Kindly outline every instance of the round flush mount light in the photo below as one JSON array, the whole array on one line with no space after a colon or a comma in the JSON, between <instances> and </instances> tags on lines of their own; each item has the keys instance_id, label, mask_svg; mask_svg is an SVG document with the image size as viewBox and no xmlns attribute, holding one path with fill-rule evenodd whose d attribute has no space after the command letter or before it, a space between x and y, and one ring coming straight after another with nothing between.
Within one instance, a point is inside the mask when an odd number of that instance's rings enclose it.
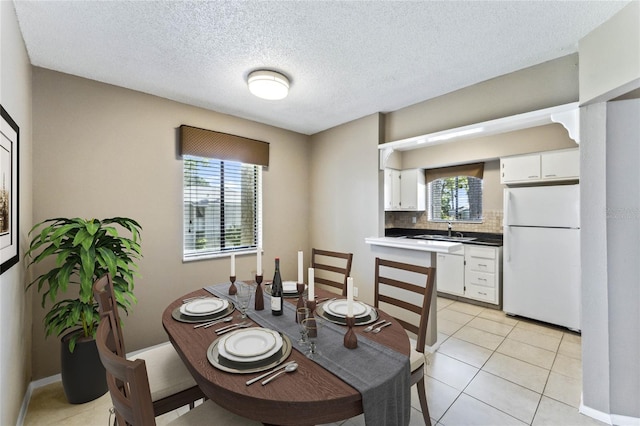
<instances>
[{"instance_id":1,"label":"round flush mount light","mask_svg":"<svg viewBox=\"0 0 640 426\"><path fill-rule=\"evenodd\" d=\"M289 81L287 77L277 72L265 70L258 70L250 73L248 77L248 86L251 93L256 96L268 100L279 100L284 98L288 95L289 85Z\"/></svg>"}]
</instances>

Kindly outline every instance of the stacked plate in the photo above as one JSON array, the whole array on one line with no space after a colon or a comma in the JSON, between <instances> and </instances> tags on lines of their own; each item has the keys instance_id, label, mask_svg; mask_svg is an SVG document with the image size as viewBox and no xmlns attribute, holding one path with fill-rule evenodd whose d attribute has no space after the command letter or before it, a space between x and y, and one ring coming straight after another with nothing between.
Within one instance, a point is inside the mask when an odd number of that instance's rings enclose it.
<instances>
[{"instance_id":1,"label":"stacked plate","mask_svg":"<svg viewBox=\"0 0 640 426\"><path fill-rule=\"evenodd\" d=\"M210 347L207 354L209 360L215 367L227 371L239 373L246 373L266 370L277 365L287 358L291 351L290 341L279 333L273 330L257 327L253 327L234 331L214 341Z\"/></svg>"},{"instance_id":2,"label":"stacked plate","mask_svg":"<svg viewBox=\"0 0 640 426\"><path fill-rule=\"evenodd\" d=\"M234 306L226 300L214 297L204 297L181 305L180 307L175 309L172 315L175 319L184 322L201 322L210 321L227 315L234 310Z\"/></svg>"},{"instance_id":3,"label":"stacked plate","mask_svg":"<svg viewBox=\"0 0 640 426\"><path fill-rule=\"evenodd\" d=\"M326 319L332 322L344 325L348 310L348 302L344 299L338 299L336 300L331 300L322 304L317 308L317 312ZM361 325L370 323L376 320L378 317L377 311L372 307L362 302L354 301L353 304L353 314L356 325Z\"/></svg>"}]
</instances>

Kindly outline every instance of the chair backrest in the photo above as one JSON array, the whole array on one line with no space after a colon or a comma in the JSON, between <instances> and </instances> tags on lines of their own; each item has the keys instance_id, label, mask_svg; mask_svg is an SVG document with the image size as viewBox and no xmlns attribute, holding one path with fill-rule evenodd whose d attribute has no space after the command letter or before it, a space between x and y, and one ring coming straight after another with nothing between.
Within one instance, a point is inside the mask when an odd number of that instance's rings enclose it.
<instances>
[{"instance_id":1,"label":"chair backrest","mask_svg":"<svg viewBox=\"0 0 640 426\"><path fill-rule=\"evenodd\" d=\"M113 284L111 276L107 273L94 282L93 287L93 295L98 304L98 309L101 317L108 316L110 321L113 322L112 327L114 331L112 340L110 343L116 354L126 359L126 353L124 343L124 337L122 332L121 323L118 311L117 300L115 296Z\"/></svg>"},{"instance_id":2,"label":"chair backrest","mask_svg":"<svg viewBox=\"0 0 640 426\"><path fill-rule=\"evenodd\" d=\"M353 254L322 250L312 248L312 268L314 268L314 283L329 285L340 290L342 295L346 297L346 288L347 278L350 276Z\"/></svg>"},{"instance_id":3,"label":"chair backrest","mask_svg":"<svg viewBox=\"0 0 640 426\"><path fill-rule=\"evenodd\" d=\"M115 331L112 326L113 322L111 313L106 313L101 319L96 336L96 344L101 361L105 368L107 383L115 412L118 425L126 425L143 426L156 424L145 361L141 359L130 361L125 359L114 352L109 343L113 340Z\"/></svg>"},{"instance_id":4,"label":"chair backrest","mask_svg":"<svg viewBox=\"0 0 640 426\"><path fill-rule=\"evenodd\" d=\"M375 271L374 305L378 309L380 301L395 306L390 312L403 327L417 336L417 343L416 350L424 352L429 313L432 297L435 275L435 268L419 266L405 263L376 258ZM399 299L408 290L407 297ZM396 316L396 313L402 313L402 315ZM412 322L411 318L418 318Z\"/></svg>"}]
</instances>

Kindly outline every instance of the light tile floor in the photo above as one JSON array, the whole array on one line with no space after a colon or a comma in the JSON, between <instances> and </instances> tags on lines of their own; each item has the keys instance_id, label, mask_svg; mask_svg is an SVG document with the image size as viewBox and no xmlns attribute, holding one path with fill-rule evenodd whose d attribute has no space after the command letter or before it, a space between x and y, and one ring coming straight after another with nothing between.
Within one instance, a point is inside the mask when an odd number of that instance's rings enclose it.
<instances>
[{"instance_id":1,"label":"light tile floor","mask_svg":"<svg viewBox=\"0 0 640 426\"><path fill-rule=\"evenodd\" d=\"M579 334L518 318L507 317L503 312L438 297L438 338L441 344L437 352L428 356L426 386L432 424L445 426L468 425L599 425L603 424L578 412L581 389L581 340ZM70 425L108 425L111 402L108 394L92 402L79 405L71 405L66 402L60 382L36 389L33 395L24 422L26 426L61 424ZM424 425L415 387L412 387L412 406L411 425ZM186 409L182 409L157 418L158 425L164 425ZM366 424L362 415L340 423L341 426L358 426Z\"/></svg>"}]
</instances>

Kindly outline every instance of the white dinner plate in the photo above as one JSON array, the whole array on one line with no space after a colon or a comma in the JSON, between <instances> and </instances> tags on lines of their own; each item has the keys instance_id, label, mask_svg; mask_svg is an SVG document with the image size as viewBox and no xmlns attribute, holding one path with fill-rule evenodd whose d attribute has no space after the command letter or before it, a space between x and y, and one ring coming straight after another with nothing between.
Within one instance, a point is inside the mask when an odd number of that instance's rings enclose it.
<instances>
[{"instance_id":1,"label":"white dinner plate","mask_svg":"<svg viewBox=\"0 0 640 426\"><path fill-rule=\"evenodd\" d=\"M348 302L344 298L339 300L329 301L323 305L324 308L329 314L340 317L346 317L347 313L347 308ZM367 305L361 302L353 301L353 314L355 318L363 317L369 315L372 309Z\"/></svg>"},{"instance_id":2,"label":"white dinner plate","mask_svg":"<svg viewBox=\"0 0 640 426\"><path fill-rule=\"evenodd\" d=\"M237 333L224 340L224 349L230 354L241 357L253 357L261 355L271 350L276 345L276 339L273 332L262 328L252 328L247 331L242 333Z\"/></svg>"},{"instance_id":3,"label":"white dinner plate","mask_svg":"<svg viewBox=\"0 0 640 426\"><path fill-rule=\"evenodd\" d=\"M217 298L206 298L196 300L183 305L180 308L180 313L187 316L203 316L212 315L222 311L229 306L229 301Z\"/></svg>"},{"instance_id":4,"label":"white dinner plate","mask_svg":"<svg viewBox=\"0 0 640 426\"><path fill-rule=\"evenodd\" d=\"M220 342L217 346L219 355L231 361L238 362L254 362L269 358L280 350L283 344L282 336L275 331L258 327L253 327L245 329L238 330L220 338ZM243 335L249 333L255 333L256 330L263 330L271 334L275 341L274 345L267 352L253 356L237 356L227 351L226 347L228 339L236 339L243 340Z\"/></svg>"},{"instance_id":5,"label":"white dinner plate","mask_svg":"<svg viewBox=\"0 0 640 426\"><path fill-rule=\"evenodd\" d=\"M293 293L297 294L297 283L294 281L284 281L283 284L283 292L286 293Z\"/></svg>"}]
</instances>

